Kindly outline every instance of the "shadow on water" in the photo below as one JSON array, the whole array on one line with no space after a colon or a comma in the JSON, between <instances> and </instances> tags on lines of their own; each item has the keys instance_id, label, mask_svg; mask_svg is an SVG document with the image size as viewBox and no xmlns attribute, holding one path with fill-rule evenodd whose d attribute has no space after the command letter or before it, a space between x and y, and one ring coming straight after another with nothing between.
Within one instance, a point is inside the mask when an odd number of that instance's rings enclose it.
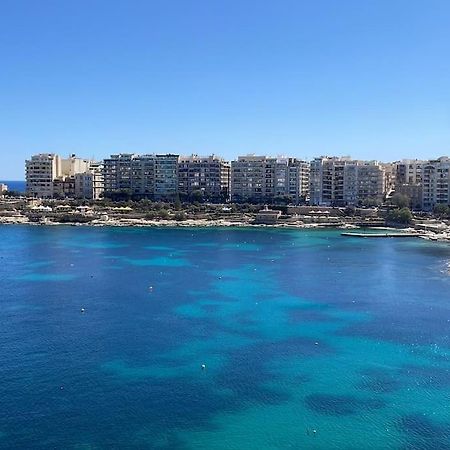
<instances>
[{"instance_id":1,"label":"shadow on water","mask_svg":"<svg viewBox=\"0 0 450 450\"><path fill-rule=\"evenodd\" d=\"M305 403L310 409L324 415L338 416L360 414L364 412L382 408L386 405L382 399L378 398L360 398L348 395L336 395L316 393L306 396Z\"/></svg>"},{"instance_id":2,"label":"shadow on water","mask_svg":"<svg viewBox=\"0 0 450 450\"><path fill-rule=\"evenodd\" d=\"M405 449L412 450L442 450L450 448L450 423L439 423L420 413L413 413L401 417L401 418L396 421L396 428L407 436L408 443L404 446Z\"/></svg>"}]
</instances>

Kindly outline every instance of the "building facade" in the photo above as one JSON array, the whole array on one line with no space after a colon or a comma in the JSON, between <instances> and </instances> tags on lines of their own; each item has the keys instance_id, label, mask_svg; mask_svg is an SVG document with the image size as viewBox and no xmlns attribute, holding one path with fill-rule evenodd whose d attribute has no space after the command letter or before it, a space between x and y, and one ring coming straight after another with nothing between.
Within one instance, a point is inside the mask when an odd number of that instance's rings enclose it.
<instances>
[{"instance_id":1,"label":"building facade","mask_svg":"<svg viewBox=\"0 0 450 450\"><path fill-rule=\"evenodd\" d=\"M178 155L166 154L168 155L159 155L115 154L104 160L103 165L104 189L106 196L121 194L137 199L142 198L148 198L158 200L170 200L176 197L178 193Z\"/></svg>"},{"instance_id":2,"label":"building facade","mask_svg":"<svg viewBox=\"0 0 450 450\"><path fill-rule=\"evenodd\" d=\"M114 193L125 193L132 194L132 174L133 168L132 163L134 159L138 157L136 154L115 154L103 160L103 175L105 195L108 195Z\"/></svg>"},{"instance_id":3,"label":"building facade","mask_svg":"<svg viewBox=\"0 0 450 450\"><path fill-rule=\"evenodd\" d=\"M450 158L446 157L441 157L437 159L428 161L423 167L422 182L422 209L426 211L432 211L434 207L440 204L446 205L450 205Z\"/></svg>"},{"instance_id":4,"label":"building facade","mask_svg":"<svg viewBox=\"0 0 450 450\"><path fill-rule=\"evenodd\" d=\"M179 191L181 196L190 199L204 199L204 200L225 202L229 199L230 185L230 164L222 158L214 155L203 157L195 155L189 156L180 156L178 165Z\"/></svg>"},{"instance_id":5,"label":"building facade","mask_svg":"<svg viewBox=\"0 0 450 450\"><path fill-rule=\"evenodd\" d=\"M385 194L386 184L384 167L376 161L363 161L353 160L348 157L339 158L337 157L319 157L311 161L310 176L310 205L336 206L355 205L366 202L376 204L382 202Z\"/></svg>"},{"instance_id":6,"label":"building facade","mask_svg":"<svg viewBox=\"0 0 450 450\"><path fill-rule=\"evenodd\" d=\"M258 203L268 203L281 200L297 204L301 201L306 199L308 194L309 178L309 165L304 161L295 158L279 157L276 158L264 156L247 155L238 157L238 159L231 162L231 176L230 178L231 200L237 202L248 201Z\"/></svg>"},{"instance_id":7,"label":"building facade","mask_svg":"<svg viewBox=\"0 0 450 450\"><path fill-rule=\"evenodd\" d=\"M339 206L344 204L344 167L352 161L349 157L341 157L343 158L322 156L312 160L310 164L310 204L314 205Z\"/></svg>"},{"instance_id":8,"label":"building facade","mask_svg":"<svg viewBox=\"0 0 450 450\"><path fill-rule=\"evenodd\" d=\"M26 175L26 194L38 198L52 198L54 194L54 188L53 184L54 180L61 176L61 159L58 155L49 153L44 153L40 154L34 155L30 159L25 161Z\"/></svg>"},{"instance_id":9,"label":"building facade","mask_svg":"<svg viewBox=\"0 0 450 450\"><path fill-rule=\"evenodd\" d=\"M103 167L102 163L95 162L91 162L86 172L80 173L75 173L74 178L74 194L75 198L84 199L97 200L103 197L104 188L103 173Z\"/></svg>"},{"instance_id":10,"label":"building facade","mask_svg":"<svg viewBox=\"0 0 450 450\"><path fill-rule=\"evenodd\" d=\"M155 167L154 190L154 198L157 200L174 200L178 194L178 163L179 155L171 154L155 154Z\"/></svg>"},{"instance_id":11,"label":"building facade","mask_svg":"<svg viewBox=\"0 0 450 450\"><path fill-rule=\"evenodd\" d=\"M65 159L56 154L45 153L45 154L32 155L31 159L26 161L26 194L38 198L73 198L77 197L94 199L98 198L103 188L103 178L99 174L96 168L100 164L85 159L79 158L72 154ZM87 184L90 183L91 189L89 194Z\"/></svg>"}]
</instances>

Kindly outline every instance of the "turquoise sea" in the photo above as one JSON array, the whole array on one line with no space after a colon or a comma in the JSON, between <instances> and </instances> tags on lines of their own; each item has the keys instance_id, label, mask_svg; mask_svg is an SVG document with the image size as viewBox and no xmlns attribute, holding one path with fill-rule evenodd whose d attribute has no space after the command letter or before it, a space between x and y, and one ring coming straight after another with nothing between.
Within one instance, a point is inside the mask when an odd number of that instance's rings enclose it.
<instances>
[{"instance_id":1,"label":"turquoise sea","mask_svg":"<svg viewBox=\"0 0 450 450\"><path fill-rule=\"evenodd\" d=\"M416 239L363 239L342 237L339 230L316 231L267 229L173 229L0 226L0 449L251 449L450 449L450 245Z\"/></svg>"}]
</instances>

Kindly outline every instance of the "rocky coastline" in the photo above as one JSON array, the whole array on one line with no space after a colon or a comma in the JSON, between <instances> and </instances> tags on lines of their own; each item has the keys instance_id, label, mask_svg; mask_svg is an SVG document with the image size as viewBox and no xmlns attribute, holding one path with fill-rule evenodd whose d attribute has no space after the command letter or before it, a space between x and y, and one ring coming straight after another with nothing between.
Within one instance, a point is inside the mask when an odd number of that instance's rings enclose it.
<instances>
[{"instance_id":1,"label":"rocky coastline","mask_svg":"<svg viewBox=\"0 0 450 450\"><path fill-rule=\"evenodd\" d=\"M369 229L382 230L394 230L429 240L450 243L450 222L431 218L417 217L409 225L389 224L378 209L357 209L351 214L343 208L298 206L279 208L264 208L254 205L204 205L177 207L167 204L162 205L160 209L150 209L156 205L124 205L119 206L100 204L83 205L57 201L41 202L12 199L3 199L0 203L0 225L20 225L51 226L69 225L73 226L114 227L182 227L186 228L217 227L244 227L304 229L327 228L337 228L345 230Z\"/></svg>"}]
</instances>

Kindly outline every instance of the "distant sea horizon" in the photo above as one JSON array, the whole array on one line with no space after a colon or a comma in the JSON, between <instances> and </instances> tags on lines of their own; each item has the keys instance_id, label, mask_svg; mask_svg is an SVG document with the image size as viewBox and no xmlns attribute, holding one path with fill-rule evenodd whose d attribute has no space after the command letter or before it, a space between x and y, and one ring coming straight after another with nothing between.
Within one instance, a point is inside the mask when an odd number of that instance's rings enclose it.
<instances>
[{"instance_id":1,"label":"distant sea horizon","mask_svg":"<svg viewBox=\"0 0 450 450\"><path fill-rule=\"evenodd\" d=\"M9 190L12 191L25 192L26 184L27 183L23 180L0 180L0 183L5 184L7 185Z\"/></svg>"}]
</instances>

